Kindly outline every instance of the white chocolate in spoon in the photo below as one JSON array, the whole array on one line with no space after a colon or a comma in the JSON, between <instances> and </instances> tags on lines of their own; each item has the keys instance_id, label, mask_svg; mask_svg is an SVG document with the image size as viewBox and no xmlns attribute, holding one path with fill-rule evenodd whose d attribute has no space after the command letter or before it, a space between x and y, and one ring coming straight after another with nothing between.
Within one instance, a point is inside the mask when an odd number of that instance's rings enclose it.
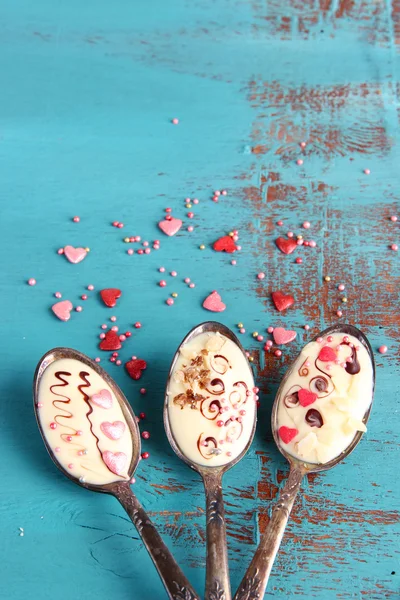
<instances>
[{"instance_id":1,"label":"white chocolate in spoon","mask_svg":"<svg viewBox=\"0 0 400 600\"><path fill-rule=\"evenodd\" d=\"M240 348L230 339L219 333L201 333L182 346L172 374L167 392L168 398L168 415L172 434L181 452L191 461L199 465L210 466L220 466L229 463L241 454L247 445L253 431L256 407L253 375L249 365Z\"/></svg>"},{"instance_id":2,"label":"white chocolate in spoon","mask_svg":"<svg viewBox=\"0 0 400 600\"><path fill-rule=\"evenodd\" d=\"M324 464L337 457L348 448L358 431L367 431L363 419L372 402L373 392L373 366L366 347L355 337L341 333L333 333L324 338L320 338L321 342L313 341L306 345L293 365L285 384L280 391L277 419L277 431L283 448L293 456L305 462Z\"/></svg>"},{"instance_id":3,"label":"white chocolate in spoon","mask_svg":"<svg viewBox=\"0 0 400 600\"><path fill-rule=\"evenodd\" d=\"M79 360L70 358L60 358L49 364L42 375L37 396L37 412L42 432L55 459L73 477L89 484L103 485L117 481L129 479L128 475L133 453L132 437L121 407L111 388L102 377L89 366Z\"/></svg>"}]
</instances>

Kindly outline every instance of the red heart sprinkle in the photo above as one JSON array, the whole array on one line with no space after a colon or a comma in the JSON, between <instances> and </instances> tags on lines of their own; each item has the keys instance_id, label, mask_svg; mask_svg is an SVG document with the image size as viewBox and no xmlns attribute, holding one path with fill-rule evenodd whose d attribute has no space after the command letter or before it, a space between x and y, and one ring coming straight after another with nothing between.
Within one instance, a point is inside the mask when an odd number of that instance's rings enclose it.
<instances>
[{"instance_id":1,"label":"red heart sprinkle","mask_svg":"<svg viewBox=\"0 0 400 600\"><path fill-rule=\"evenodd\" d=\"M300 404L304 407L308 406L316 401L318 397L317 394L310 391L304 388L301 388L298 392L298 396Z\"/></svg>"},{"instance_id":2,"label":"red heart sprinkle","mask_svg":"<svg viewBox=\"0 0 400 600\"><path fill-rule=\"evenodd\" d=\"M290 295L286 295L282 292L281 291L271 292L272 299L278 311L282 311L286 309L291 306L294 302L294 297Z\"/></svg>"},{"instance_id":3,"label":"red heart sprinkle","mask_svg":"<svg viewBox=\"0 0 400 600\"><path fill-rule=\"evenodd\" d=\"M107 288L100 291L100 295L104 303L107 307L111 307L111 308L115 306L118 298L120 298L121 294L122 294L121 290L120 290L116 288Z\"/></svg>"},{"instance_id":4,"label":"red heart sprinkle","mask_svg":"<svg viewBox=\"0 0 400 600\"><path fill-rule=\"evenodd\" d=\"M142 375L142 371L147 368L147 364L144 360L140 359L132 359L125 364L125 367L130 377L135 380L139 380L140 379Z\"/></svg>"},{"instance_id":5,"label":"red heart sprinkle","mask_svg":"<svg viewBox=\"0 0 400 600\"><path fill-rule=\"evenodd\" d=\"M293 238L289 239L281 237L280 237L275 240L276 245L279 249L280 250L285 254L291 254L297 247L297 242Z\"/></svg>"},{"instance_id":6,"label":"red heart sprinkle","mask_svg":"<svg viewBox=\"0 0 400 600\"><path fill-rule=\"evenodd\" d=\"M121 348L121 343L118 335L114 330L110 330L105 333L105 338L100 342L99 346L100 350L111 351L117 350Z\"/></svg>"},{"instance_id":7,"label":"red heart sprinkle","mask_svg":"<svg viewBox=\"0 0 400 600\"><path fill-rule=\"evenodd\" d=\"M290 428L286 426L281 426L278 431L280 437L283 442L287 444L291 442L297 435L299 433L297 429L293 428Z\"/></svg>"},{"instance_id":8,"label":"red heart sprinkle","mask_svg":"<svg viewBox=\"0 0 400 600\"><path fill-rule=\"evenodd\" d=\"M329 346L325 346L321 348L321 349L318 356L318 360L325 362L335 361L337 359L337 355L335 351L330 347Z\"/></svg>"},{"instance_id":9,"label":"red heart sprinkle","mask_svg":"<svg viewBox=\"0 0 400 600\"><path fill-rule=\"evenodd\" d=\"M237 249L236 245L232 237L233 236L224 236L215 241L213 245L213 249L218 252L223 252L232 253L236 251Z\"/></svg>"}]
</instances>

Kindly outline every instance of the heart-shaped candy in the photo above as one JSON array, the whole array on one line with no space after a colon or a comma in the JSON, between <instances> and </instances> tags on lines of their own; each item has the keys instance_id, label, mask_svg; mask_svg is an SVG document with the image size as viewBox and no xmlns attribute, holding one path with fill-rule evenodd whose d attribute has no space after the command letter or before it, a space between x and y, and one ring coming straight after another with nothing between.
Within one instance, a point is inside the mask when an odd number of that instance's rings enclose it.
<instances>
[{"instance_id":1,"label":"heart-shaped candy","mask_svg":"<svg viewBox=\"0 0 400 600\"><path fill-rule=\"evenodd\" d=\"M103 451L102 456L103 460L109 470L114 473L121 476L125 475L125 472L127 460L127 455L122 452L118 452L114 453L110 451Z\"/></svg>"},{"instance_id":2,"label":"heart-shaped candy","mask_svg":"<svg viewBox=\"0 0 400 600\"><path fill-rule=\"evenodd\" d=\"M312 392L307 389L303 388L301 388L298 392L298 396L301 406L306 407L311 404L315 402L317 400L318 396L317 394Z\"/></svg>"},{"instance_id":3,"label":"heart-shaped candy","mask_svg":"<svg viewBox=\"0 0 400 600\"><path fill-rule=\"evenodd\" d=\"M182 225L182 221L179 219L173 217L169 220L164 220L159 222L158 225L161 230L164 233L169 236L172 236L176 234L180 229Z\"/></svg>"},{"instance_id":4,"label":"heart-shaped candy","mask_svg":"<svg viewBox=\"0 0 400 600\"><path fill-rule=\"evenodd\" d=\"M94 404L104 409L109 409L111 408L113 403L113 399L111 394L109 390L105 389L101 389L98 393L92 395L90 398L93 403Z\"/></svg>"},{"instance_id":5,"label":"heart-shaped candy","mask_svg":"<svg viewBox=\"0 0 400 600\"><path fill-rule=\"evenodd\" d=\"M297 247L297 243L295 239L291 238L286 238L280 237L275 240L276 245L279 249L282 252L286 254L291 254Z\"/></svg>"},{"instance_id":6,"label":"heart-shaped candy","mask_svg":"<svg viewBox=\"0 0 400 600\"><path fill-rule=\"evenodd\" d=\"M116 440L120 439L124 433L125 429L125 423L121 421L114 421L113 423L105 421L105 422L101 423L100 428L101 430L109 439Z\"/></svg>"},{"instance_id":7,"label":"heart-shaped candy","mask_svg":"<svg viewBox=\"0 0 400 600\"><path fill-rule=\"evenodd\" d=\"M278 431L280 437L283 442L287 444L291 442L296 436L299 433L297 429L293 428L290 428L286 426L281 426Z\"/></svg>"},{"instance_id":8,"label":"heart-shaped candy","mask_svg":"<svg viewBox=\"0 0 400 600\"><path fill-rule=\"evenodd\" d=\"M292 341L296 338L297 334L295 331L290 330L286 330L282 327L276 327L273 331L273 336L275 343L279 345L286 344Z\"/></svg>"},{"instance_id":9,"label":"heart-shaped candy","mask_svg":"<svg viewBox=\"0 0 400 600\"><path fill-rule=\"evenodd\" d=\"M84 248L76 248L70 245L68 245L64 247L64 254L66 258L67 258L69 262L76 264L80 262L86 257L87 253L86 249Z\"/></svg>"},{"instance_id":10,"label":"heart-shaped candy","mask_svg":"<svg viewBox=\"0 0 400 600\"><path fill-rule=\"evenodd\" d=\"M53 312L60 320L64 321L68 321L70 318L70 313L73 308L73 307L72 303L68 300L64 300L56 303L51 307Z\"/></svg>"},{"instance_id":11,"label":"heart-shaped candy","mask_svg":"<svg viewBox=\"0 0 400 600\"><path fill-rule=\"evenodd\" d=\"M318 360L325 362L335 361L337 359L337 355L333 348L332 348L328 346L325 346L321 348L321 349L318 356Z\"/></svg>"},{"instance_id":12,"label":"heart-shaped candy","mask_svg":"<svg viewBox=\"0 0 400 600\"><path fill-rule=\"evenodd\" d=\"M215 241L213 245L213 249L218 252L223 252L232 253L236 251L237 249L236 245L232 237L233 236L224 236Z\"/></svg>"},{"instance_id":13,"label":"heart-shaped candy","mask_svg":"<svg viewBox=\"0 0 400 600\"><path fill-rule=\"evenodd\" d=\"M282 311L286 309L291 306L294 302L294 297L290 295L286 295L282 292L281 291L271 292L272 299L278 311Z\"/></svg>"},{"instance_id":14,"label":"heart-shaped candy","mask_svg":"<svg viewBox=\"0 0 400 600\"><path fill-rule=\"evenodd\" d=\"M204 300L203 305L203 307L208 310L214 312L221 312L225 310L226 309L226 305L222 302L220 294L216 291L214 291Z\"/></svg>"},{"instance_id":15,"label":"heart-shaped candy","mask_svg":"<svg viewBox=\"0 0 400 600\"><path fill-rule=\"evenodd\" d=\"M99 349L106 351L112 351L117 350L121 348L121 343L119 337L115 331L110 330L105 333L105 337L101 341L99 345Z\"/></svg>"},{"instance_id":16,"label":"heart-shaped candy","mask_svg":"<svg viewBox=\"0 0 400 600\"><path fill-rule=\"evenodd\" d=\"M100 295L104 303L107 307L111 307L111 308L115 306L118 298L120 298L121 294L122 294L121 290L120 290L116 288L107 288L100 291Z\"/></svg>"},{"instance_id":17,"label":"heart-shaped candy","mask_svg":"<svg viewBox=\"0 0 400 600\"><path fill-rule=\"evenodd\" d=\"M125 367L130 377L135 380L139 380L140 379L142 375L142 371L147 368L147 362L141 359L133 359L125 363Z\"/></svg>"}]
</instances>

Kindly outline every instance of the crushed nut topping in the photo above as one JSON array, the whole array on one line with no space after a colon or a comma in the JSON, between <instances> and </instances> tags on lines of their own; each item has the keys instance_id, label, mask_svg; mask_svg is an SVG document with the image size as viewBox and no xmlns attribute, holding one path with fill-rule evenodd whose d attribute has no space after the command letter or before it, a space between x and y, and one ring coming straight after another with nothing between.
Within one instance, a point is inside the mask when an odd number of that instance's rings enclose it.
<instances>
[{"instance_id":1,"label":"crushed nut topping","mask_svg":"<svg viewBox=\"0 0 400 600\"><path fill-rule=\"evenodd\" d=\"M194 393L192 388L197 385L201 389L206 388L210 381L210 371L207 367L204 360L208 354L208 350L202 349L200 353L191 360L189 366L183 365L182 375L180 375L180 380L184 382L190 386L185 393L181 393L174 397L173 402L181 407L182 410L187 404L193 409L197 409L197 402L205 399L206 397L200 394Z\"/></svg>"},{"instance_id":2,"label":"crushed nut topping","mask_svg":"<svg viewBox=\"0 0 400 600\"><path fill-rule=\"evenodd\" d=\"M194 393L192 389L188 389L185 393L181 393L174 397L173 402L178 405L179 405L182 410L186 405L190 405L190 409L196 409L197 407L196 403L201 401L205 399L204 395Z\"/></svg>"}]
</instances>

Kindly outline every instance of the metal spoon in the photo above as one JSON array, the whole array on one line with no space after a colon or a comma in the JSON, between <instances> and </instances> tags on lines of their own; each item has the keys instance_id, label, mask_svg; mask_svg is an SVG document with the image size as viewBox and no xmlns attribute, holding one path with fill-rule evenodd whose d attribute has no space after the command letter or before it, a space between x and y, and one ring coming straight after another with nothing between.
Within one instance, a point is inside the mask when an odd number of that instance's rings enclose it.
<instances>
[{"instance_id":1,"label":"metal spoon","mask_svg":"<svg viewBox=\"0 0 400 600\"><path fill-rule=\"evenodd\" d=\"M199 473L203 479L206 496L206 530L207 542L206 575L205 600L231 600L231 595L228 564L225 519L222 489L222 475L243 457L247 451L253 439L256 425L256 411L254 411L254 421L251 433L247 443L242 452L235 458L223 466L205 466L197 464L186 457L180 449L173 435L169 418L168 401L168 394L166 393L164 408L164 423L167 436L170 443L176 454L193 469ZM166 391L168 391L170 382L181 347L189 342L199 335L207 332L214 333L218 332L235 343L243 354L243 359L248 363L245 352L236 336L225 326L216 322L205 322L191 330L181 343L172 361L167 382ZM254 386L253 377L249 366L250 375Z\"/></svg>"},{"instance_id":2,"label":"metal spoon","mask_svg":"<svg viewBox=\"0 0 400 600\"><path fill-rule=\"evenodd\" d=\"M290 466L289 476L283 488L280 492L278 501L273 507L270 521L244 577L241 582L233 600L257 600L263 598L268 581L287 523L293 504L298 493L304 476L313 473L325 471L335 466L350 454L360 441L363 434L359 430L344 452L330 462L322 464L315 464L303 462L287 453L281 444L276 425L277 420L278 404L280 393L291 373L291 369L289 369L283 379L277 393L272 411L272 429L275 441L279 450L289 462ZM363 333L352 325L335 325L320 333L318 337L323 337L335 333L354 336L366 348L372 364L373 374L373 389L375 384L375 366L372 348ZM367 423L372 405L372 401L364 416L363 422Z\"/></svg>"},{"instance_id":3,"label":"metal spoon","mask_svg":"<svg viewBox=\"0 0 400 600\"><path fill-rule=\"evenodd\" d=\"M198 600L198 597L194 591L144 510L132 491L129 482L134 473L140 458L140 437L136 418L129 403L120 389L110 376L99 366L85 355L73 349L61 347L53 349L46 353L39 362L35 373L33 385L34 407L37 422L45 444L51 458L64 475L80 486L93 491L106 493L115 496L126 511L136 528L157 569L168 595L171 600ZM61 359L73 359L94 370L111 389L120 406L131 436L133 448L132 457L128 470L128 477L126 481L122 481L115 475L116 481L102 485L96 485L82 481L70 474L61 464L49 444L43 429L38 412L41 408L38 407L39 389L42 378L49 365Z\"/></svg>"}]
</instances>

